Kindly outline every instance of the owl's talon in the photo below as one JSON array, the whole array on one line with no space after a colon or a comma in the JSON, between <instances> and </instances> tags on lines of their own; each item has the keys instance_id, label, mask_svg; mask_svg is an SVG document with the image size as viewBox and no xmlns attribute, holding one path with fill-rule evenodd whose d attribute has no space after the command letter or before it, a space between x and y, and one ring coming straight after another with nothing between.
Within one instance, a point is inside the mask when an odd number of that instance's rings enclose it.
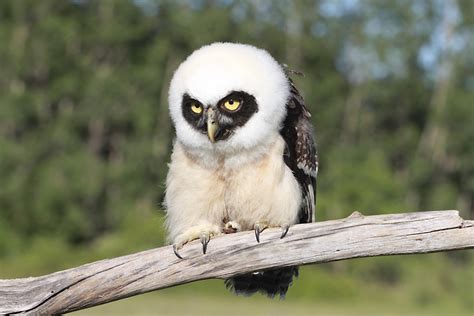
<instances>
[{"instance_id":1,"label":"owl's talon","mask_svg":"<svg viewBox=\"0 0 474 316\"><path fill-rule=\"evenodd\" d=\"M257 223L254 225L255 235L256 239L259 244L260 241L260 233L264 231L268 226L267 224L263 223Z\"/></svg>"},{"instance_id":2,"label":"owl's talon","mask_svg":"<svg viewBox=\"0 0 474 316\"><path fill-rule=\"evenodd\" d=\"M289 230L290 226L291 225L286 224L281 226L282 230L282 235L281 233L280 239L284 238L287 234Z\"/></svg>"},{"instance_id":3,"label":"owl's talon","mask_svg":"<svg viewBox=\"0 0 474 316\"><path fill-rule=\"evenodd\" d=\"M203 254L206 254L207 248L207 246L210 240L210 234L208 233L204 233L200 236L200 240L202 245Z\"/></svg>"},{"instance_id":4,"label":"owl's talon","mask_svg":"<svg viewBox=\"0 0 474 316\"><path fill-rule=\"evenodd\" d=\"M180 259L183 259L179 253L178 252L178 246L177 244L173 244L173 251L176 256Z\"/></svg>"},{"instance_id":5,"label":"owl's talon","mask_svg":"<svg viewBox=\"0 0 474 316\"><path fill-rule=\"evenodd\" d=\"M200 240L202 246L202 250L205 255L209 241L212 237L217 236L221 234L220 227L216 225L208 223L203 223L203 224L192 226L186 229L180 234L173 239L173 250L175 254L178 258L182 259L182 256L178 252L183 246L194 240Z\"/></svg>"}]
</instances>

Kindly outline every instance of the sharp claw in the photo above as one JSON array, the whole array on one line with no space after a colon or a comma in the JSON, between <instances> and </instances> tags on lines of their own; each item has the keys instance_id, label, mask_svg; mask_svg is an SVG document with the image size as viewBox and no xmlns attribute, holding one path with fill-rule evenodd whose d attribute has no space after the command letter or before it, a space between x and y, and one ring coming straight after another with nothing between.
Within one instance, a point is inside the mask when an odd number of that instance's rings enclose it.
<instances>
[{"instance_id":1,"label":"sharp claw","mask_svg":"<svg viewBox=\"0 0 474 316\"><path fill-rule=\"evenodd\" d=\"M257 224L254 225L255 232L255 236L258 243L260 242L260 233L268 227L266 225L257 223Z\"/></svg>"},{"instance_id":2,"label":"sharp claw","mask_svg":"<svg viewBox=\"0 0 474 316\"><path fill-rule=\"evenodd\" d=\"M178 248L177 244L174 244L173 247L173 251L176 256L180 259L183 259L179 253L178 252Z\"/></svg>"},{"instance_id":3,"label":"sharp claw","mask_svg":"<svg viewBox=\"0 0 474 316\"><path fill-rule=\"evenodd\" d=\"M205 233L203 233L200 238L200 240L202 244L203 250L203 254L206 254L207 248L207 246L210 240L210 235Z\"/></svg>"},{"instance_id":4,"label":"sharp claw","mask_svg":"<svg viewBox=\"0 0 474 316\"><path fill-rule=\"evenodd\" d=\"M287 234L289 230L290 225L289 227L289 225L284 225L283 227L282 225L282 230L283 230L281 235L280 238L280 239L284 238Z\"/></svg>"}]
</instances>

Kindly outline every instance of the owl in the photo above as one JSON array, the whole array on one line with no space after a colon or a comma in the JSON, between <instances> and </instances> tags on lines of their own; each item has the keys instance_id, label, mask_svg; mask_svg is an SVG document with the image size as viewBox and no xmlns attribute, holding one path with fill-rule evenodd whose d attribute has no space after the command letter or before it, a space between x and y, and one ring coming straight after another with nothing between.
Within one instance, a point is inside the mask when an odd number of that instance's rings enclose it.
<instances>
[{"instance_id":1,"label":"owl","mask_svg":"<svg viewBox=\"0 0 474 316\"><path fill-rule=\"evenodd\" d=\"M282 239L292 224L312 222L314 216L316 180L318 168L317 154L309 112L302 97L289 77L289 72L266 51L249 45L236 43L213 43L194 51L176 70L171 81L169 91L169 110L176 132L167 178L164 205L166 212L166 225L169 239L177 256L182 259L179 250L187 243L196 239L201 241L204 255L211 238L222 234L248 230L255 230L256 242L260 242L260 234L268 227L280 227ZM284 296L298 271L297 267L287 267L245 274L226 280L226 286L237 294L249 295L260 291L271 297Z\"/></svg>"}]
</instances>

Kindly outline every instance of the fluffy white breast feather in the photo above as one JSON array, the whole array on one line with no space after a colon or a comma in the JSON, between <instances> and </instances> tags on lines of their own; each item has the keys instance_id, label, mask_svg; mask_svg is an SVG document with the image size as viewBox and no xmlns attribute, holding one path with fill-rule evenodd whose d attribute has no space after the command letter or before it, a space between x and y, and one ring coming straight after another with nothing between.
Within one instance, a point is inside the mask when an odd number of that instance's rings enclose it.
<instances>
[{"instance_id":1,"label":"fluffy white breast feather","mask_svg":"<svg viewBox=\"0 0 474 316\"><path fill-rule=\"evenodd\" d=\"M264 223L271 227L282 227L296 223L298 218L298 212L301 202L301 192L298 184L291 171L284 163L282 157L285 144L280 138L275 140L268 150L257 162L248 164L240 167L236 170L232 168L220 168L212 169L204 168L187 155L184 149L179 143L175 144L166 187L167 226L169 234L169 240L180 246L191 240L199 238L203 233L209 233L212 237L221 234L227 221L232 222L238 225L238 230L253 230L256 223Z\"/></svg>"}]
</instances>

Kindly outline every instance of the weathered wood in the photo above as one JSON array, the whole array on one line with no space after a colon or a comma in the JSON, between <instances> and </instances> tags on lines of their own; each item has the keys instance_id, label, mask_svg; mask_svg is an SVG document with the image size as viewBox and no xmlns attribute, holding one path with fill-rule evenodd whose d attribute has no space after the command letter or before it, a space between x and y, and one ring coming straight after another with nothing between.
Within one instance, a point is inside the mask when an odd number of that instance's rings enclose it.
<instances>
[{"instance_id":1,"label":"weathered wood","mask_svg":"<svg viewBox=\"0 0 474 316\"><path fill-rule=\"evenodd\" d=\"M461 219L456 211L435 211L427 212L369 216L363 216L357 212L345 219L292 226L288 234L284 239L279 239L280 231L276 229L269 229L262 233L260 243L256 243L253 231L221 236L210 241L207 255L201 254L201 246L197 241L185 246L181 253L184 259L178 259L169 246L112 259L104 260L44 276L24 279L0 280L0 314L49 314L64 313L82 309L150 291L199 280L214 278L223 279L247 272L275 267L326 262L352 258L387 255L424 253L459 249L474 248L474 222Z\"/></svg>"}]
</instances>

